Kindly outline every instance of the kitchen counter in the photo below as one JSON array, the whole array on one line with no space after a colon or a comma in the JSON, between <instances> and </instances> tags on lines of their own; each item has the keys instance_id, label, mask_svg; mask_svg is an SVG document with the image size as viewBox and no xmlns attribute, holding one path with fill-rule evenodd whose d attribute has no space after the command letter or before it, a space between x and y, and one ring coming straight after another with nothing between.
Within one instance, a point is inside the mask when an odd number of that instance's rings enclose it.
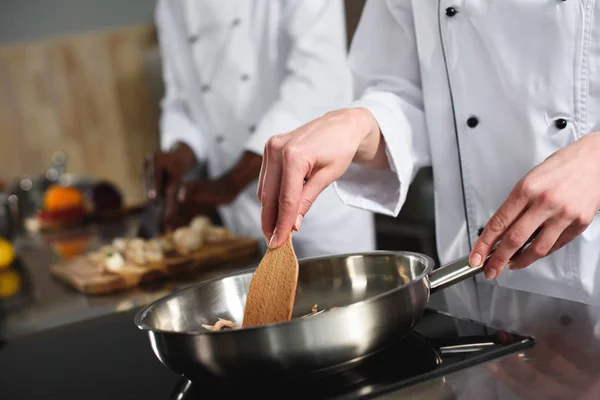
<instances>
[{"instance_id":1,"label":"kitchen counter","mask_svg":"<svg viewBox=\"0 0 600 400\"><path fill-rule=\"evenodd\" d=\"M574 399L583 400L600 398L600 308L540 295L503 288L491 283L477 283L471 280L446 289L433 295L429 306L461 318L471 319L490 326L534 336L537 341L534 346L517 354L512 354L500 359L468 368L445 376L442 381L433 380L386 395L382 399L412 398L418 394L420 399Z\"/></svg>"},{"instance_id":2,"label":"kitchen counter","mask_svg":"<svg viewBox=\"0 0 600 400\"><path fill-rule=\"evenodd\" d=\"M600 310L584 305L497 287L490 284L467 282L433 295L430 305L464 318L475 319L511 330L535 335L537 344L523 351L423 382L379 397L385 399L595 399L600 398L600 347L598 342ZM133 309L43 331L0 343L0 397L4 399L37 397L52 398L124 398L169 399L180 389L181 378L160 364L152 352L147 336L136 328L132 321L137 309Z\"/></svg>"},{"instance_id":3,"label":"kitchen counter","mask_svg":"<svg viewBox=\"0 0 600 400\"><path fill-rule=\"evenodd\" d=\"M14 241L20 256L17 270L21 277L22 287L15 299L5 300L0 299L0 340L37 332L66 324L121 311L130 310L147 304L176 290L194 283L247 268L252 268L258 264L259 258L250 258L247 263L206 268L196 272L183 275L171 280L145 287L109 295L91 296L80 293L53 278L49 272L49 265L61 259L56 250L57 245L64 248L78 241L84 243L88 249L94 249L111 242L115 236L133 236L137 229L138 217L133 216L128 218L107 223L91 225L59 234L21 235Z\"/></svg>"},{"instance_id":4,"label":"kitchen counter","mask_svg":"<svg viewBox=\"0 0 600 400\"><path fill-rule=\"evenodd\" d=\"M180 378L161 365L152 353L147 338L133 325L133 315L143 305L174 290L202 280L256 266L254 261L243 267L228 266L201 271L197 275L151 288L141 289L110 296L88 297L54 281L48 273L48 265L58 258L46 245L52 237L22 238L18 243L27 280L24 300L2 318L0 329L0 364L0 398L8 398L34 392L46 396L71 394L84 398L168 398ZM534 336L536 340L535 346L516 354L465 369L385 395L381 399L544 399L549 398L600 399L600 308L549 297L499 287L493 284L468 281L434 294L429 302L432 308L498 328ZM131 233L135 223L135 219L86 229L92 247L111 240L111 236ZM85 365L76 376L64 376L81 362L78 355L85 352L99 360L96 366ZM76 336L64 324L83 320Z\"/></svg>"}]
</instances>

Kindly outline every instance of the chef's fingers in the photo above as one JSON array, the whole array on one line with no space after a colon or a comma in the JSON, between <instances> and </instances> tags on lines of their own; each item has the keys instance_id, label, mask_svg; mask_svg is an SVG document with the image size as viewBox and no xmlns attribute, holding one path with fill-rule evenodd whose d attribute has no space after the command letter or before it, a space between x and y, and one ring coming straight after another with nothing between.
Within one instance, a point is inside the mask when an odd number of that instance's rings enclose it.
<instances>
[{"instance_id":1,"label":"chef's fingers","mask_svg":"<svg viewBox=\"0 0 600 400\"><path fill-rule=\"evenodd\" d=\"M294 225L294 230L300 230L303 219L319 195L330 185L332 181L330 172L325 168L312 173L305 183L302 190L302 194L300 199L296 222Z\"/></svg>"},{"instance_id":2,"label":"chef's fingers","mask_svg":"<svg viewBox=\"0 0 600 400\"><path fill-rule=\"evenodd\" d=\"M217 206L226 202L223 194L216 185L211 185L209 182L201 180L190 180L192 181L182 182L179 187L177 194L177 202L181 205L190 206L192 207L199 206L196 208L205 209L209 206Z\"/></svg>"},{"instance_id":3,"label":"chef's fingers","mask_svg":"<svg viewBox=\"0 0 600 400\"><path fill-rule=\"evenodd\" d=\"M268 244L271 241L277 220L278 212L278 205L281 185L282 165L282 158L281 154L285 140L281 135L277 135L270 138L267 142L263 160L266 160L265 167L263 173L263 186L261 190L261 201L262 205L261 214L262 231Z\"/></svg>"},{"instance_id":4,"label":"chef's fingers","mask_svg":"<svg viewBox=\"0 0 600 400\"><path fill-rule=\"evenodd\" d=\"M568 219L556 219L552 224L554 233L556 237L549 250L544 256L547 256L560 249L584 232L587 226L583 224L570 222ZM534 243L520 256L511 261L509 268L513 270L521 269L526 267L541 257L536 255L543 254L546 245L542 246L543 248L536 251L532 248L536 242L540 245L541 234L552 226L544 227L544 229Z\"/></svg>"},{"instance_id":5,"label":"chef's fingers","mask_svg":"<svg viewBox=\"0 0 600 400\"><path fill-rule=\"evenodd\" d=\"M474 245L469 258L469 264L472 266L480 266L489 254L497 241L502 237L527 206L529 202L528 198L521 195L518 184L505 201L487 223L482 233Z\"/></svg>"},{"instance_id":6,"label":"chef's fingers","mask_svg":"<svg viewBox=\"0 0 600 400\"><path fill-rule=\"evenodd\" d=\"M257 196L259 202L262 202L262 193L264 185L264 179L266 171L267 159L268 155L267 148L267 144L265 144L265 146L261 163L261 167L258 179Z\"/></svg>"},{"instance_id":7,"label":"chef's fingers","mask_svg":"<svg viewBox=\"0 0 600 400\"><path fill-rule=\"evenodd\" d=\"M580 400L597 400L598 398L598 393L600 393L600 377L597 377L595 381L588 387L586 387L584 392L579 399Z\"/></svg>"},{"instance_id":8,"label":"chef's fingers","mask_svg":"<svg viewBox=\"0 0 600 400\"><path fill-rule=\"evenodd\" d=\"M302 154L292 146L285 146L281 152L282 166L281 183L278 204L277 222L269 247L274 248L278 247L285 242L296 224L304 183L306 176L310 174L310 170L309 163L304 161Z\"/></svg>"},{"instance_id":9,"label":"chef's fingers","mask_svg":"<svg viewBox=\"0 0 600 400\"><path fill-rule=\"evenodd\" d=\"M538 202L524 212L513 224L506 232L501 239L500 243L494 253L490 258L485 269L485 274L488 279L494 279L508 263L515 254L526 242L534 233L536 230L552 217L554 211L546 207ZM541 242L535 241L527 250L531 251L532 246L535 254L540 253L547 254L560 233L552 229Z\"/></svg>"},{"instance_id":10,"label":"chef's fingers","mask_svg":"<svg viewBox=\"0 0 600 400\"><path fill-rule=\"evenodd\" d=\"M510 261L509 269L513 270L522 269L530 265L539 259L544 257L549 254L554 245L556 244L558 239L569 225L565 220L552 218L545 222L543 227L539 234L531 245L521 254Z\"/></svg>"},{"instance_id":11,"label":"chef's fingers","mask_svg":"<svg viewBox=\"0 0 600 400\"><path fill-rule=\"evenodd\" d=\"M190 181L186 182L182 182L178 189L177 196L177 201L180 203L185 204L197 202L202 202L203 198L204 191L201 184L200 186L197 181Z\"/></svg>"},{"instance_id":12,"label":"chef's fingers","mask_svg":"<svg viewBox=\"0 0 600 400\"><path fill-rule=\"evenodd\" d=\"M551 254L556 251L563 247L585 231L587 227L582 226L578 224L570 224L562 233L548 254Z\"/></svg>"},{"instance_id":13,"label":"chef's fingers","mask_svg":"<svg viewBox=\"0 0 600 400\"><path fill-rule=\"evenodd\" d=\"M169 182L167 186L164 198L164 204L163 219L165 227L168 229L172 228L172 226L177 216L178 206L177 198L177 194L179 190L179 184L176 182Z\"/></svg>"}]
</instances>

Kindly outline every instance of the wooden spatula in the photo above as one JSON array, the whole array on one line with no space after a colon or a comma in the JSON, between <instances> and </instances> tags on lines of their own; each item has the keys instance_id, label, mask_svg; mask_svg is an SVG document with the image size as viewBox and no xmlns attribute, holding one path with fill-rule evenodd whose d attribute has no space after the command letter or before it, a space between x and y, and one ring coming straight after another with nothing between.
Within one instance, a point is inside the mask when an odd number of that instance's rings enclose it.
<instances>
[{"instance_id":1,"label":"wooden spatula","mask_svg":"<svg viewBox=\"0 0 600 400\"><path fill-rule=\"evenodd\" d=\"M292 244L291 233L288 239L282 246L275 249L268 249L255 272L250 284L245 306L242 327L246 327L290 320L295 297L298 278L298 262Z\"/></svg>"}]
</instances>

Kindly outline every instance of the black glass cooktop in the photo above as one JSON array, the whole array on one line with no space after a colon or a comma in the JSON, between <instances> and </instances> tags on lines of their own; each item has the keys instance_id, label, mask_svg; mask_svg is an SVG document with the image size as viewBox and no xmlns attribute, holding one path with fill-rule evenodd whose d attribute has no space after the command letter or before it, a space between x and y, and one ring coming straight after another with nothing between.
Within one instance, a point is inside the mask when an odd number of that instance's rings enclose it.
<instances>
[{"instance_id":1,"label":"black glass cooktop","mask_svg":"<svg viewBox=\"0 0 600 400\"><path fill-rule=\"evenodd\" d=\"M192 399L259 394L281 394L285 389L285 398L372 398L424 380L442 376L452 371L468 367L532 345L534 339L516 334L493 329L474 322L455 318L428 309L413 332L390 347L350 366L295 381L274 382L268 387L255 387L222 383L208 376L192 383L173 373L161 364L153 354L146 334L136 328L133 323L134 311L109 315L0 343L0 395L1 399L28 398L33 395L39 398L97 398Z\"/></svg>"}]
</instances>

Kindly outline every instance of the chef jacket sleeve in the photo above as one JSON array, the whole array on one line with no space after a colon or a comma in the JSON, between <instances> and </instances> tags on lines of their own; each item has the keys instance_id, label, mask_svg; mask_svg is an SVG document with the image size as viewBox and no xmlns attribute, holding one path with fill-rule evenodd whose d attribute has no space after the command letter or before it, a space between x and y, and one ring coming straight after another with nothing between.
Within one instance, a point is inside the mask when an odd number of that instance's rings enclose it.
<instances>
[{"instance_id":1,"label":"chef jacket sleeve","mask_svg":"<svg viewBox=\"0 0 600 400\"><path fill-rule=\"evenodd\" d=\"M246 149L260 155L263 154L265 144L270 137L276 134L289 132L303 124L322 115L327 112L350 103L352 99L351 77L347 62L347 48L346 44L344 8L342 0L297 0L285 2L284 11L280 25L285 43L289 43L289 49L285 63L286 73L279 86L278 98L260 119L255 132L245 144Z\"/></svg>"},{"instance_id":2,"label":"chef jacket sleeve","mask_svg":"<svg viewBox=\"0 0 600 400\"><path fill-rule=\"evenodd\" d=\"M164 83L165 93L161 101L160 130L160 145L162 150L166 151L178 141L184 142L191 147L195 154L198 161L203 163L207 158L207 145L205 137L192 119L185 93L180 87L175 77L174 68L170 61L168 45L170 45L166 35L160 35L163 28L157 19L157 27L159 46L161 55L163 79Z\"/></svg>"},{"instance_id":3,"label":"chef jacket sleeve","mask_svg":"<svg viewBox=\"0 0 600 400\"><path fill-rule=\"evenodd\" d=\"M386 152L391 170L376 170L352 164L346 173L334 183L335 190L345 204L388 215L397 215L406 198L409 185L420 168L430 164L429 142L426 129L411 1L367 0L350 49L349 63L354 79L354 86L358 99L351 106L366 108L371 112L378 124L386 143Z\"/></svg>"}]
</instances>

